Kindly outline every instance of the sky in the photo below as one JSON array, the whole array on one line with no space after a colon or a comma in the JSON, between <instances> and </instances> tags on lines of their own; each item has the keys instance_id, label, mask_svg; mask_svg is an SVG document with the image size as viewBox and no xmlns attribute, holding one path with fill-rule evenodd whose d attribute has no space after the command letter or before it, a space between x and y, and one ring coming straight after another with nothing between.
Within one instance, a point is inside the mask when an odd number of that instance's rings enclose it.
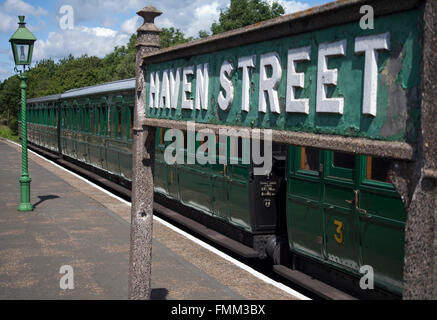
<instances>
[{"instance_id":1,"label":"sky","mask_svg":"<svg viewBox=\"0 0 437 320\"><path fill-rule=\"evenodd\" d=\"M32 0L0 0L0 82L14 74L14 64L9 40L18 26L18 15L25 15L28 29L38 38L35 44L33 59L33 64L42 59L60 59L71 54L76 57L84 55L103 57L113 51L114 47L126 44L131 36L142 23L142 19L136 15L137 11L150 4L164 13L154 21L157 26L163 28L174 27L183 31L185 35L197 37L200 30L209 30L211 24L218 19L221 10L225 9L229 4L231 0ZM275 0L283 5L286 13L292 13L329 2L331 0Z\"/></svg>"}]
</instances>

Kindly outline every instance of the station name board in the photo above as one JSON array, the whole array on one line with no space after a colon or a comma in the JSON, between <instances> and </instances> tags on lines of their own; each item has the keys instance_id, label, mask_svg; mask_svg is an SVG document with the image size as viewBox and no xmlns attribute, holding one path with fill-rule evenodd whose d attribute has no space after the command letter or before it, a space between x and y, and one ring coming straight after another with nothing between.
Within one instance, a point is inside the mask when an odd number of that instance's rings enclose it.
<instances>
[{"instance_id":1,"label":"station name board","mask_svg":"<svg viewBox=\"0 0 437 320\"><path fill-rule=\"evenodd\" d=\"M146 81L146 117L219 124L355 136L384 140L409 141L414 140L417 120L414 116L419 107L418 96L420 61L420 9L375 19L373 30L361 30L359 22L273 40L147 66Z\"/></svg>"}]
</instances>

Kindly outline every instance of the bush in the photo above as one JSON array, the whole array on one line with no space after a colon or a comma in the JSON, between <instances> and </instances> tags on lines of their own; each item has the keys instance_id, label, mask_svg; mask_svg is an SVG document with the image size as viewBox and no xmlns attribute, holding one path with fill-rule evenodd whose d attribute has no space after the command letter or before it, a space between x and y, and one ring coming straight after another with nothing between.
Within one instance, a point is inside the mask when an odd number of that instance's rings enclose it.
<instances>
[{"instance_id":1,"label":"bush","mask_svg":"<svg viewBox=\"0 0 437 320\"><path fill-rule=\"evenodd\" d=\"M4 138L18 142L18 136L13 134L11 129L9 127L5 126L0 126L0 138Z\"/></svg>"},{"instance_id":2,"label":"bush","mask_svg":"<svg viewBox=\"0 0 437 320\"><path fill-rule=\"evenodd\" d=\"M11 130L14 135L17 135L18 133L18 123L17 119L14 119L14 118L10 120L8 126Z\"/></svg>"}]
</instances>

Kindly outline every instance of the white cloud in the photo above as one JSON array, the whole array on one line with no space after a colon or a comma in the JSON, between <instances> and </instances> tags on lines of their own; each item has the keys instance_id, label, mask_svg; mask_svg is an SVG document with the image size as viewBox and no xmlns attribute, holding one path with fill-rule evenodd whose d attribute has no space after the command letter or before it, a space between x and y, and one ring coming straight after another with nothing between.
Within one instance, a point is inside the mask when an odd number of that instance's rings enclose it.
<instances>
[{"instance_id":1,"label":"white cloud","mask_svg":"<svg viewBox=\"0 0 437 320\"><path fill-rule=\"evenodd\" d=\"M310 6L309 4L295 1L279 0L267 0L268 3L272 4L273 2L277 2L283 6L286 14L288 14L304 10L309 8Z\"/></svg>"},{"instance_id":2,"label":"white cloud","mask_svg":"<svg viewBox=\"0 0 437 320\"><path fill-rule=\"evenodd\" d=\"M124 45L128 42L130 35L107 28L90 28L82 26L78 26L71 30L62 30L55 32L50 32L48 36L47 40L39 40L35 42L34 57L35 61L48 58L59 59L71 54L76 57L86 54L89 56L103 57L107 54L113 51L114 47Z\"/></svg>"},{"instance_id":3,"label":"white cloud","mask_svg":"<svg viewBox=\"0 0 437 320\"><path fill-rule=\"evenodd\" d=\"M13 63L10 64L10 65L4 62L0 62L0 81L3 81L8 78L14 74L13 65Z\"/></svg>"},{"instance_id":4,"label":"white cloud","mask_svg":"<svg viewBox=\"0 0 437 320\"><path fill-rule=\"evenodd\" d=\"M59 7L66 4L71 5L74 10L75 24L79 25L88 22L94 22L97 18L101 24L107 27L114 25L113 16L133 10L137 11L148 5L152 5L164 13L156 19L156 24L160 27L174 27L183 31L188 36L197 36L200 30L205 30L209 31L212 23L218 19L220 13L220 9L224 9L229 6L230 0L156 0L127 0L123 1L117 0L60 0L58 3ZM290 13L305 9L310 6L304 2L295 1L277 0L284 8L286 13ZM121 28L127 32L134 33L142 20L137 18L131 18L123 23ZM267 2L271 3L275 0L266 0Z\"/></svg>"},{"instance_id":5,"label":"white cloud","mask_svg":"<svg viewBox=\"0 0 437 320\"><path fill-rule=\"evenodd\" d=\"M204 30L209 31L211 25L214 21L218 20L220 12L220 3L215 1L211 4L203 5L194 9L194 18L191 23L187 26L186 32L188 36L197 36L200 30Z\"/></svg>"},{"instance_id":6,"label":"white cloud","mask_svg":"<svg viewBox=\"0 0 437 320\"><path fill-rule=\"evenodd\" d=\"M57 12L59 12L59 8L63 5L69 5L73 8L74 12L75 24L79 24L89 22L94 22L99 18L99 22L107 26L113 25L114 21L114 15L132 10L139 10L145 6L144 0L73 0L60 0L58 3L58 7Z\"/></svg>"},{"instance_id":7,"label":"white cloud","mask_svg":"<svg viewBox=\"0 0 437 320\"><path fill-rule=\"evenodd\" d=\"M89 28L79 24L75 20L75 28L71 30L58 30L50 32L46 40L38 40L35 45L34 61L46 58L58 59L66 56L70 53L76 57L85 54L102 57L111 52L115 46L125 45L131 36L143 22L136 14L122 23L118 31L108 27ZM221 9L225 9L230 0L214 0L205 5L205 0L180 0L176 2L172 0L150 0L149 3L162 11L163 15L156 19L156 24L160 27L174 27L183 31L186 36L197 36L200 30L209 30L212 23L218 19ZM93 1L77 0L65 0L60 3L73 6L75 19L79 17L84 20L89 13L95 20L97 11L103 20L131 8L139 11L144 5L143 0L131 0L125 2L121 5L119 0L97 0ZM309 6L303 2L278 0L284 7L287 13L305 9ZM105 19L105 13L108 14ZM266 0L272 2L274 0Z\"/></svg>"},{"instance_id":8,"label":"white cloud","mask_svg":"<svg viewBox=\"0 0 437 320\"><path fill-rule=\"evenodd\" d=\"M205 5L205 0L180 0L176 2L173 0L150 0L151 5L152 5L163 12L162 16L156 19L156 24L160 27L172 27L172 26L181 30L188 36L198 36L198 31L203 30L210 31L210 27L213 22L218 20L220 11L225 9L230 5L230 0L214 0ZM296 1L276 0L279 3L284 7L285 13L291 13L309 8L310 7L307 3ZM274 2L275 0L265 0L270 4Z\"/></svg>"},{"instance_id":9,"label":"white cloud","mask_svg":"<svg viewBox=\"0 0 437 320\"><path fill-rule=\"evenodd\" d=\"M135 16L125 21L122 25L120 29L120 31L127 34L131 34L136 33L137 30L141 24L141 20L139 16Z\"/></svg>"},{"instance_id":10,"label":"white cloud","mask_svg":"<svg viewBox=\"0 0 437 320\"><path fill-rule=\"evenodd\" d=\"M4 9L7 13L8 12L19 14L41 16L47 16L48 12L44 9L40 7L36 8L33 6L21 0L6 0L3 6L3 11Z\"/></svg>"},{"instance_id":11,"label":"white cloud","mask_svg":"<svg viewBox=\"0 0 437 320\"><path fill-rule=\"evenodd\" d=\"M9 32L14 31L17 27L18 19L16 15L48 16L48 12L44 9L40 7L36 8L28 3L21 0L6 0L0 7L0 32ZM39 30L36 28L35 31Z\"/></svg>"},{"instance_id":12,"label":"white cloud","mask_svg":"<svg viewBox=\"0 0 437 320\"><path fill-rule=\"evenodd\" d=\"M0 32L7 32L12 31L16 29L16 23L15 19L10 16L5 14L0 11Z\"/></svg>"}]
</instances>

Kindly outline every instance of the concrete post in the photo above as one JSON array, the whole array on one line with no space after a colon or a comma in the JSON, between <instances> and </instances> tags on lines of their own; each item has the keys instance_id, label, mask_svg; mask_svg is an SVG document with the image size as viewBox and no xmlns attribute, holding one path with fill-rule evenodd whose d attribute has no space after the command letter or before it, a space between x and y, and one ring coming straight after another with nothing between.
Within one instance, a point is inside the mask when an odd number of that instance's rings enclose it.
<instances>
[{"instance_id":1,"label":"concrete post","mask_svg":"<svg viewBox=\"0 0 437 320\"><path fill-rule=\"evenodd\" d=\"M437 0L426 0L424 8L424 31L421 94L421 128L417 149L417 161L413 166L410 180L411 198L408 210L406 229L404 276L404 286L403 299L437 299L437 135L435 117L437 113L437 61L435 57L437 50Z\"/></svg>"},{"instance_id":2,"label":"concrete post","mask_svg":"<svg viewBox=\"0 0 437 320\"><path fill-rule=\"evenodd\" d=\"M136 77L135 114L134 120L133 161L132 194L131 223L130 262L128 287L129 291L129 299L150 299L151 289L152 245L153 199L153 172L155 152L155 128L140 125L145 117L145 71L142 65L144 56L159 49L159 35L161 31L154 23L154 19L163 13L152 6L148 6L137 12L144 20L144 24L137 30Z\"/></svg>"}]
</instances>

